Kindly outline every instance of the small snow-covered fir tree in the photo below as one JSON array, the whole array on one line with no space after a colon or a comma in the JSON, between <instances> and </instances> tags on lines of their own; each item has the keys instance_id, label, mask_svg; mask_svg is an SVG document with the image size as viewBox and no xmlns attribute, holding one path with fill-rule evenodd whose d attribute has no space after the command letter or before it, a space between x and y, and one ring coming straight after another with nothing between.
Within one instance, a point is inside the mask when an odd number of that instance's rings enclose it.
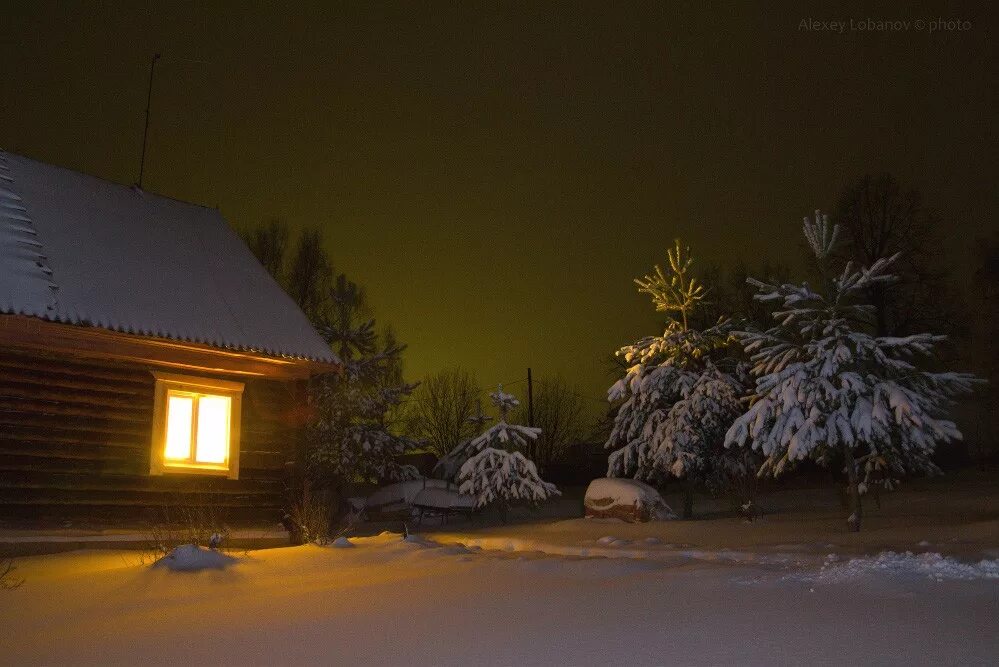
<instances>
[{"instance_id":1,"label":"small snow-covered fir tree","mask_svg":"<svg viewBox=\"0 0 999 667\"><path fill-rule=\"evenodd\" d=\"M439 459L433 470L433 475L450 483L456 481L462 465L473 455L480 451L472 449L472 443L478 440L479 436L475 436L461 441L456 447ZM477 401L476 412L465 419L471 428L478 433L492 418L484 414L481 405L481 401Z\"/></svg>"},{"instance_id":2,"label":"small snow-covered fir tree","mask_svg":"<svg viewBox=\"0 0 999 667\"><path fill-rule=\"evenodd\" d=\"M361 300L364 293L341 274L334 283L331 308L325 322L316 328L339 355L343 367L341 372L323 375L312 382L310 399L315 415L308 432L307 467L312 478L334 493L346 483L357 481L377 481L419 477L415 467L397 464L398 457L417 444L396 431L388 418L415 387L401 380L398 370L402 346L390 340L380 347L373 320L362 318Z\"/></svg>"},{"instance_id":3,"label":"small snow-covered fir tree","mask_svg":"<svg viewBox=\"0 0 999 667\"><path fill-rule=\"evenodd\" d=\"M322 232L316 228L304 230L293 244L287 226L273 220L264 227L249 231L245 238L249 248L304 313L342 361L342 371L314 377L309 384L309 405L305 447L299 449L297 468L304 471L306 479L298 480L290 491L294 496L288 520L299 524L297 531L313 532L290 514L313 517L306 522L322 526L330 509L336 510L345 485L357 481L377 481L417 476L414 467L398 465L397 457L417 444L402 435L397 423L402 402L415 387L403 381L401 359L402 346L397 343L390 327L384 329L380 341L367 307L364 289L334 269L332 259L326 251Z\"/></svg>"},{"instance_id":4,"label":"small snow-covered fir tree","mask_svg":"<svg viewBox=\"0 0 999 667\"><path fill-rule=\"evenodd\" d=\"M702 331L689 327L691 316L704 299L705 290L691 274L691 253L678 242L668 251L669 267L665 271L657 265L655 273L635 281L640 291L651 295L657 311L667 313L668 321L663 335L645 338L617 352L629 365L624 377L609 388L608 401L620 403L606 447L613 450L608 461L608 477L630 477L658 485L670 478L683 478L688 481L683 513L688 518L692 512L692 484L703 484L715 490L732 488L751 476L755 468L752 454L727 450L723 446L724 435L732 421L743 412L740 399L748 389L748 370L729 356L730 324L725 320Z\"/></svg>"},{"instance_id":5,"label":"small snow-covered fir tree","mask_svg":"<svg viewBox=\"0 0 999 667\"><path fill-rule=\"evenodd\" d=\"M872 286L892 280L889 270L894 257L878 259L871 267L857 269L850 263L834 275L829 266L839 230L817 211L814 220L805 219L804 233L828 284L823 294L807 285L775 284L749 279L758 289L757 300L782 302L774 315L778 324L765 332L740 332L736 333L752 357L757 392L749 409L733 423L726 436L726 446L750 446L767 457L759 473L777 476L798 461L809 458L826 465L844 466L848 478L850 503L849 527L857 532L861 524L861 495L874 483L889 486L906 472L936 472L931 456L937 444L962 437L954 423L943 417L954 396L970 391L976 379L969 374L924 371L915 364L915 357L931 355L935 344L945 337L926 333L901 337L879 337L867 332L864 322L872 322L873 308L863 301Z\"/></svg>"},{"instance_id":6,"label":"small snow-covered fir tree","mask_svg":"<svg viewBox=\"0 0 999 667\"><path fill-rule=\"evenodd\" d=\"M513 395L504 392L501 385L490 396L500 415L498 422L462 447L469 457L461 467L458 476L460 493L475 496L478 508L497 503L504 518L509 504L519 501L538 502L560 494L555 485L542 480L534 463L519 452L528 442L537 438L542 430L537 428L507 423L508 412L520 403Z\"/></svg>"}]
</instances>

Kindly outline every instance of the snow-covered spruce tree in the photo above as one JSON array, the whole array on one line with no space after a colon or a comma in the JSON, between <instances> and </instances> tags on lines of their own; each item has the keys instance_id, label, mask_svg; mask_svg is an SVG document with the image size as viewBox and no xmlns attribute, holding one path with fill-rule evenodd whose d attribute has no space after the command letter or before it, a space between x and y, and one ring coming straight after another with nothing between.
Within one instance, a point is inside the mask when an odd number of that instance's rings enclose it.
<instances>
[{"instance_id":1,"label":"snow-covered spruce tree","mask_svg":"<svg viewBox=\"0 0 999 667\"><path fill-rule=\"evenodd\" d=\"M730 323L724 320L702 331L689 327L691 316L704 299L706 289L692 276L690 251L678 242L668 252L669 270L656 266L655 273L634 281L641 292L650 294L658 312L666 312L668 321L663 335L645 338L616 352L628 365L625 376L608 390L608 400L619 405L605 448L616 450L609 455L608 477L632 477L658 486L670 478L685 478L684 517L692 516L693 485L704 485L715 491L738 488L744 480L751 479L755 466L752 452L727 450L723 445L726 430L743 409L739 400L748 390L748 370L729 356Z\"/></svg>"},{"instance_id":2,"label":"snow-covered spruce tree","mask_svg":"<svg viewBox=\"0 0 999 667\"><path fill-rule=\"evenodd\" d=\"M977 379L967 374L921 370L914 362L915 357L932 355L933 346L944 337L927 333L900 337L878 337L868 332L874 309L863 301L874 285L892 280L888 271L895 257L878 259L868 268L855 269L851 263L835 274L829 265L839 232L817 210L815 220L804 219L804 234L824 274L825 293L814 291L809 285L775 284L749 279L758 289L757 299L783 303L774 314L777 325L764 332L740 332L736 334L752 357L756 388L751 406L727 431L725 446L749 446L766 456L760 474L778 475L800 460L809 458L825 465L842 465L847 473L850 504L849 527L858 532L861 525L861 496L873 483L890 487L906 472L936 472L931 456L937 444L962 437L955 424L942 417L953 397L970 391Z\"/></svg>"},{"instance_id":3,"label":"snow-covered spruce tree","mask_svg":"<svg viewBox=\"0 0 999 667\"><path fill-rule=\"evenodd\" d=\"M520 501L535 502L545 500L560 493L554 485L541 479L534 463L519 452L528 442L537 438L541 431L537 428L507 423L508 412L520 403L514 396L503 391L501 385L489 395L500 416L497 423L465 445L464 449L470 456L461 467L458 475L459 489L461 493L474 496L478 507L496 504L505 522L508 505Z\"/></svg>"},{"instance_id":4,"label":"snow-covered spruce tree","mask_svg":"<svg viewBox=\"0 0 999 667\"><path fill-rule=\"evenodd\" d=\"M324 375L312 381L310 395L314 418L309 425L306 462L309 477L334 496L347 484L353 482L411 478L419 476L414 468L397 464L398 457L415 446L415 442L397 432L389 417L414 388L399 378L399 357L404 347L389 340L380 347L373 320L363 318L363 292L341 274L334 282L328 315L318 329L341 359L343 372Z\"/></svg>"},{"instance_id":5,"label":"snow-covered spruce tree","mask_svg":"<svg viewBox=\"0 0 999 667\"><path fill-rule=\"evenodd\" d=\"M472 443L478 441L478 435L461 440L457 446L439 459L433 470L433 476L445 480L449 483L456 482L462 465L473 455L479 451L472 448ZM476 412L465 419L472 431L478 433L492 418L483 413L480 400L476 400Z\"/></svg>"}]
</instances>

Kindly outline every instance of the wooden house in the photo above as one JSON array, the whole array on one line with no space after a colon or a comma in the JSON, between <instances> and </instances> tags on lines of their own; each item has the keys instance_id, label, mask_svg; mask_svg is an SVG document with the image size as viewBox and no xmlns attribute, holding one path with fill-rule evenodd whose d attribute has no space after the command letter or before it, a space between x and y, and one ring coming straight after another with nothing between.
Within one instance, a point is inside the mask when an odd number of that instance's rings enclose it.
<instances>
[{"instance_id":1,"label":"wooden house","mask_svg":"<svg viewBox=\"0 0 999 667\"><path fill-rule=\"evenodd\" d=\"M232 521L279 521L302 424L304 383L313 374L335 370L338 361L295 304L267 274L217 210L175 200L0 151L0 526L123 526L158 520L162 510L195 495L224 509Z\"/></svg>"}]
</instances>

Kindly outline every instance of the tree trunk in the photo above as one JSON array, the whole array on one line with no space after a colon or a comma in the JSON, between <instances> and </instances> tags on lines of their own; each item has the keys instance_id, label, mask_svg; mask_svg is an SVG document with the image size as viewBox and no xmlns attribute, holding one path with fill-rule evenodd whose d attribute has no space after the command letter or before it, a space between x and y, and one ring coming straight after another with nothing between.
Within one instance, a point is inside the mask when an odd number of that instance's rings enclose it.
<instances>
[{"instance_id":1,"label":"tree trunk","mask_svg":"<svg viewBox=\"0 0 999 667\"><path fill-rule=\"evenodd\" d=\"M859 532L861 528L862 512L861 498L859 487L859 475L857 462L850 450L848 445L844 445L844 449L845 461L848 479L848 484L849 510L851 513L848 519L848 525L851 532Z\"/></svg>"},{"instance_id":2,"label":"tree trunk","mask_svg":"<svg viewBox=\"0 0 999 667\"><path fill-rule=\"evenodd\" d=\"M835 490L836 496L843 511L848 511L850 506L849 503L850 503L847 489L841 484L841 480L836 474L832 466L830 466L827 471L827 481Z\"/></svg>"},{"instance_id":3,"label":"tree trunk","mask_svg":"<svg viewBox=\"0 0 999 667\"><path fill-rule=\"evenodd\" d=\"M688 483L684 485L683 508L683 519L691 519L693 514L693 490L691 485Z\"/></svg>"},{"instance_id":4,"label":"tree trunk","mask_svg":"<svg viewBox=\"0 0 999 667\"><path fill-rule=\"evenodd\" d=\"M872 289L872 300L875 307L875 318L876 332L878 336L887 336L889 333L888 315L886 311L887 303L887 291L884 284L876 284Z\"/></svg>"}]
</instances>

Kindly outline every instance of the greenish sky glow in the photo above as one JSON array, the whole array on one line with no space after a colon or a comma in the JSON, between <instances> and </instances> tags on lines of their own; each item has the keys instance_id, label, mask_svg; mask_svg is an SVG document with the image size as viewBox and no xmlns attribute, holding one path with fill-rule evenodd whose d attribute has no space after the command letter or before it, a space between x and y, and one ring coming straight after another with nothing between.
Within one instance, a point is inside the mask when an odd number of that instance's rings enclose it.
<instances>
[{"instance_id":1,"label":"greenish sky glow","mask_svg":"<svg viewBox=\"0 0 999 667\"><path fill-rule=\"evenodd\" d=\"M817 207L830 207L841 185L864 173L887 170L920 189L954 231L950 249L967 257L977 237L996 230L996 64L985 15L967 14L971 30L946 33L815 33L798 28L810 14L791 3L784 9L667 9L659 2L628 12L606 2L556 10L535 5L513 8L392 9L361 4L291 13L261 8L246 12L164 3L124 10L94 3L22 3L6 10L0 54L0 147L121 182L136 181L150 56L162 51L154 92L146 182L149 190L219 207L232 224L245 227L274 216L296 226L315 224L325 228L337 267L368 288L379 320L390 322L409 347L405 363L412 378L447 365L463 364L484 383L520 378L530 364L538 375L561 372L590 397L600 398L609 382L604 361L616 348L658 328L656 314L630 282L662 260L674 236L687 240L701 264L768 258L797 263L799 221ZM817 19L867 15L825 10Z\"/></svg>"}]
</instances>

